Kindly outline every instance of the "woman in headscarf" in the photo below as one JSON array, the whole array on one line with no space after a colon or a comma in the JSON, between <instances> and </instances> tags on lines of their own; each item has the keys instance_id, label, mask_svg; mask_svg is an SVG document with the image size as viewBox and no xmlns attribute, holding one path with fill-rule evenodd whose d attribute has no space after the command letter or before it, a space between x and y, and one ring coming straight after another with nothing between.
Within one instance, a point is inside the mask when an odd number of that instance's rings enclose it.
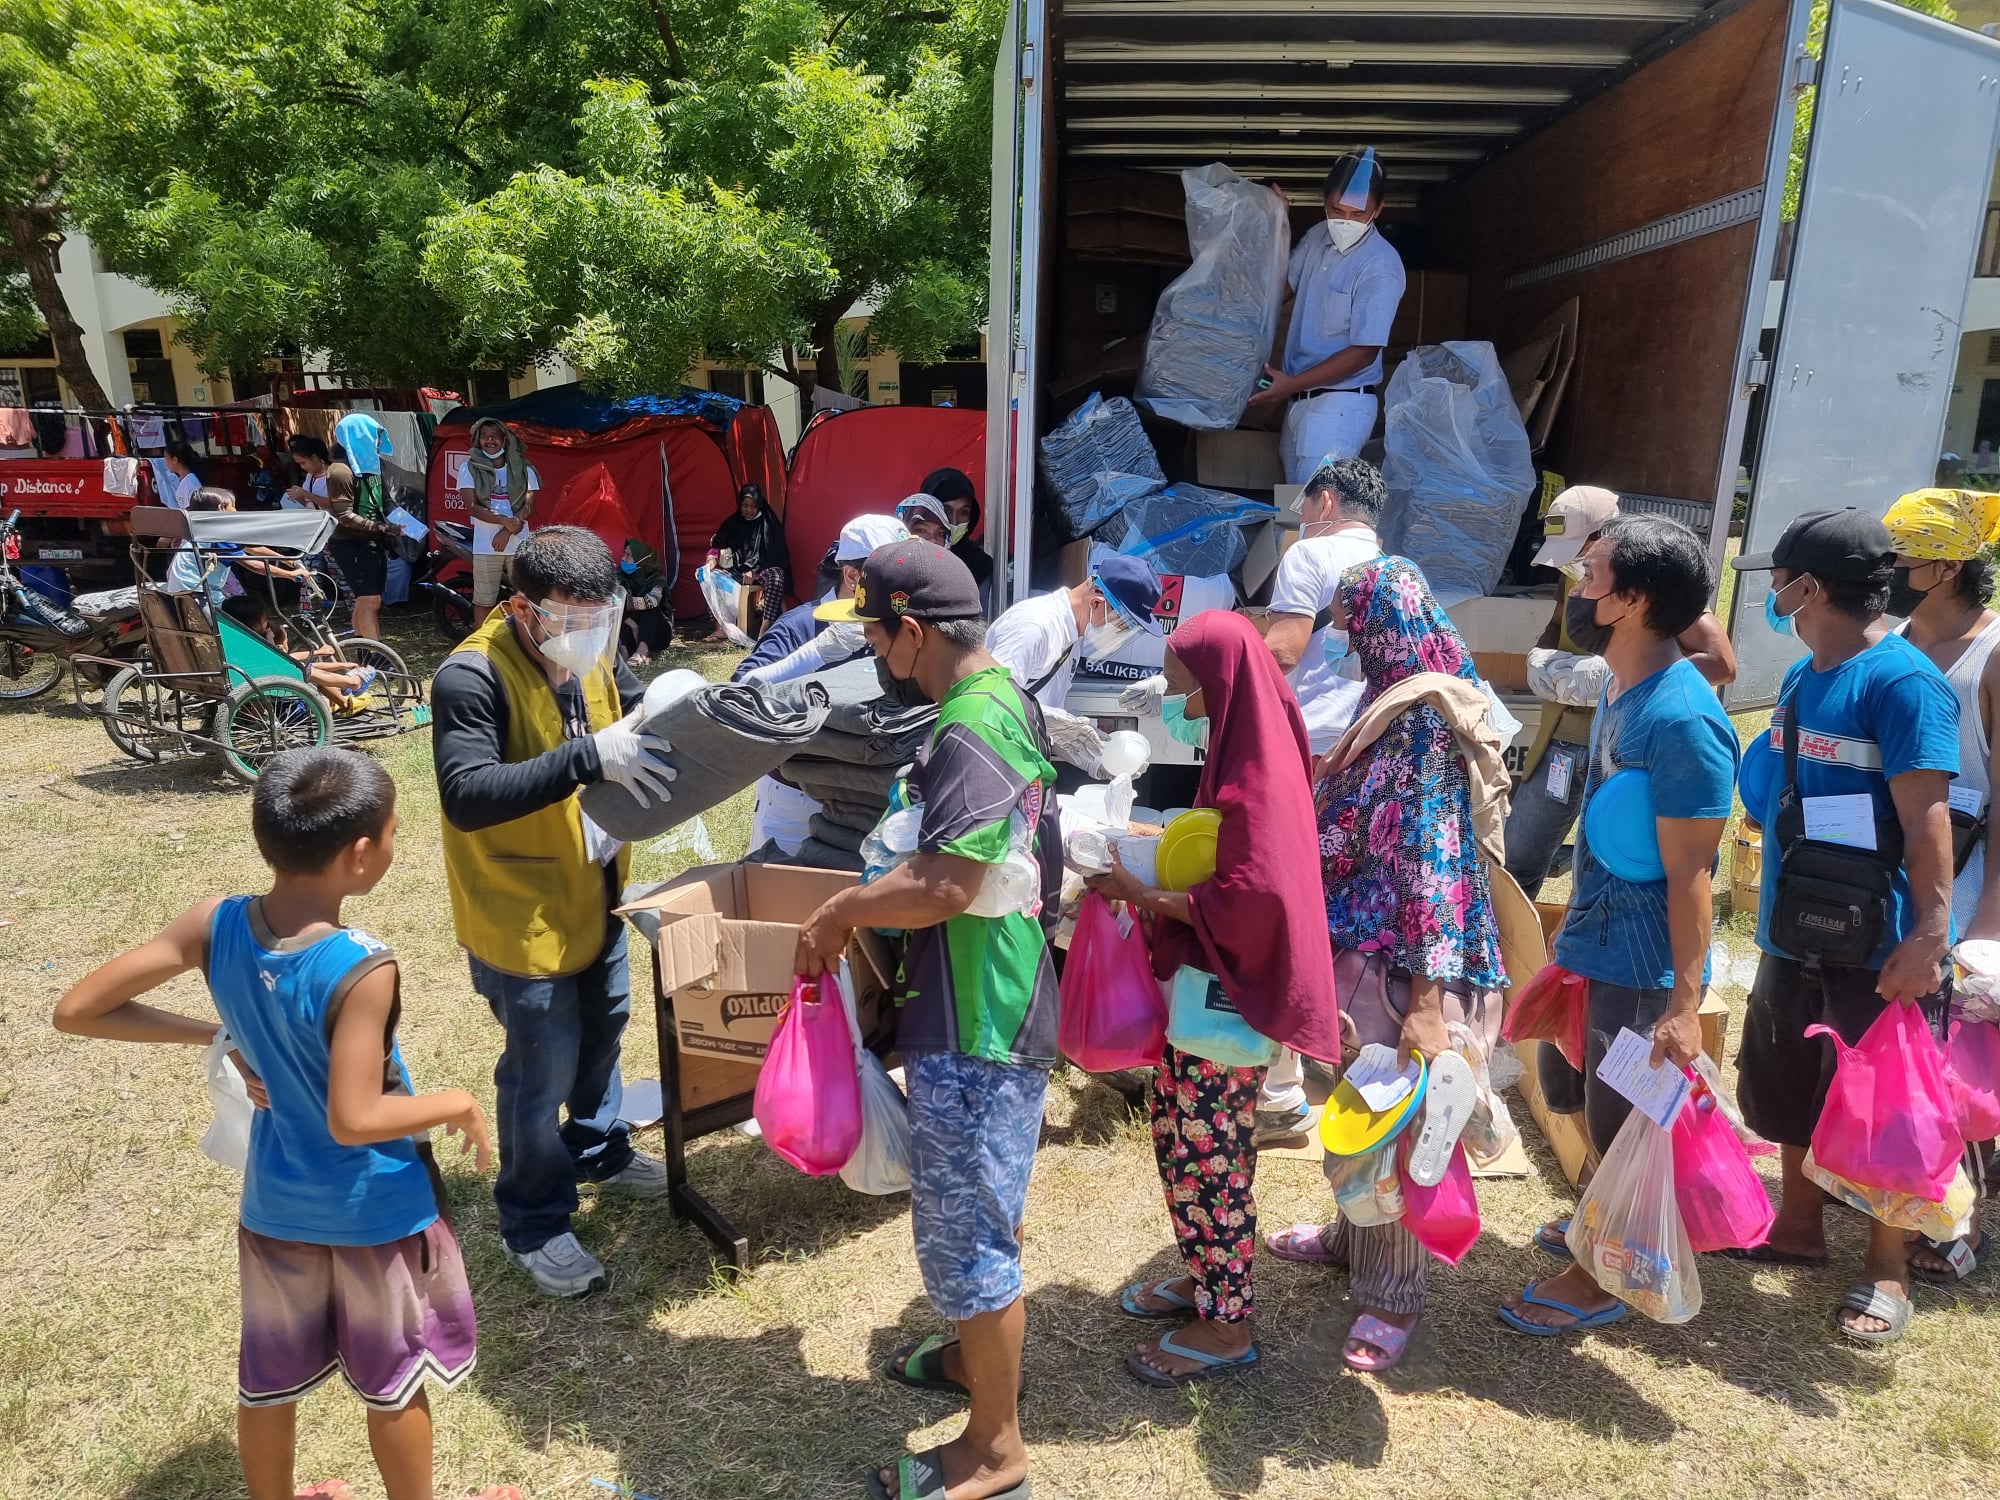
<instances>
[{"instance_id":1,"label":"woman in headscarf","mask_svg":"<svg viewBox=\"0 0 2000 1500\"><path fill-rule=\"evenodd\" d=\"M1431 701L1416 701L1395 715L1368 751L1326 775L1317 788L1324 900L1345 1017L1358 1044L1380 1042L1433 1057L1451 1048L1454 1023L1479 1040L1497 1034L1498 990L1505 982L1491 885L1474 827L1471 780L1451 722ZM1368 686L1360 714L1397 683L1422 673L1477 684L1471 652L1431 593L1415 563L1383 556L1343 574L1329 638L1342 632ZM1338 1219L1324 1226L1300 1225L1271 1236L1265 1243L1279 1258L1347 1267L1353 1297L1362 1310L1341 1353L1351 1368L1379 1372L1399 1363L1423 1310L1429 1254L1399 1221L1365 1228ZM1472 712L1484 717L1484 697L1474 694Z\"/></svg>"},{"instance_id":2,"label":"woman in headscarf","mask_svg":"<svg viewBox=\"0 0 2000 1500\"><path fill-rule=\"evenodd\" d=\"M672 641L672 621L669 613L662 611L667 587L658 552L639 539L627 538L620 560L620 582L625 593L624 616L620 631L630 667L636 668L649 664L654 654L665 649Z\"/></svg>"},{"instance_id":3,"label":"woman in headscarf","mask_svg":"<svg viewBox=\"0 0 2000 1500\"><path fill-rule=\"evenodd\" d=\"M1220 812L1215 874L1182 894L1145 885L1121 865L1089 883L1107 897L1128 902L1148 919L1156 977L1168 982L1185 966L1216 977L1227 1000L1256 1031L1309 1057L1332 1061L1340 1056L1340 1032L1316 861L1308 739L1296 700L1253 625L1235 612L1216 610L1193 616L1168 638L1165 666L1170 717L1208 721L1207 751L1194 805ZM1194 1318L1192 1324L1140 1347L1126 1361L1133 1375L1149 1385L1179 1385L1256 1362L1251 1267L1256 1238L1254 1111L1265 1068L1231 1068L1168 1046L1156 1073L1149 1101L1154 1139L1169 1217L1188 1275L1126 1289L1120 1306L1142 1320Z\"/></svg>"},{"instance_id":4,"label":"woman in headscarf","mask_svg":"<svg viewBox=\"0 0 2000 1500\"><path fill-rule=\"evenodd\" d=\"M762 588L760 635L783 613L789 573L788 551L782 524L771 508L759 484L746 483L738 490L737 509L711 536L711 564L721 566L743 583ZM727 632L719 628L706 639L712 643L727 639Z\"/></svg>"},{"instance_id":5,"label":"woman in headscarf","mask_svg":"<svg viewBox=\"0 0 2000 1500\"><path fill-rule=\"evenodd\" d=\"M992 611L991 588L993 561L983 544L973 536L980 524L981 510L971 479L961 470L947 467L930 472L920 486L920 490L937 498L946 510L949 524L947 546L971 570L980 592L982 608L990 617Z\"/></svg>"}]
</instances>

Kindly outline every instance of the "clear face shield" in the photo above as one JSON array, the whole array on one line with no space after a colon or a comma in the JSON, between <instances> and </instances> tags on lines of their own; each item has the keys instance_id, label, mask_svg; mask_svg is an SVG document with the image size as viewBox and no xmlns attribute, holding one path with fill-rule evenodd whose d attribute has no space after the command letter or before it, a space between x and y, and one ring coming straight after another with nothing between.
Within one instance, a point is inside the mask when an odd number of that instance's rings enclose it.
<instances>
[{"instance_id":1,"label":"clear face shield","mask_svg":"<svg viewBox=\"0 0 2000 1500\"><path fill-rule=\"evenodd\" d=\"M582 678L600 665L610 665L623 613L625 594L620 588L606 602L553 602L529 603L536 619L537 646L541 653L556 665Z\"/></svg>"},{"instance_id":2,"label":"clear face shield","mask_svg":"<svg viewBox=\"0 0 2000 1500\"><path fill-rule=\"evenodd\" d=\"M1357 155L1345 155L1336 162L1328 177L1325 194L1329 232L1337 249L1344 253L1365 237L1381 204L1385 182L1384 172L1371 146Z\"/></svg>"}]
</instances>

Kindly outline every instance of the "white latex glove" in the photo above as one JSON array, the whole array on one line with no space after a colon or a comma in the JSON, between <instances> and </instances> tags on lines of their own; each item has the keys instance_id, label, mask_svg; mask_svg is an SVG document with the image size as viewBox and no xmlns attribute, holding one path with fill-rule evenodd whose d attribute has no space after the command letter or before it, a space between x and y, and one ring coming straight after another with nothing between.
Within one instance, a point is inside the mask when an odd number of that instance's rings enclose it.
<instances>
[{"instance_id":1,"label":"white latex glove","mask_svg":"<svg viewBox=\"0 0 2000 1500\"><path fill-rule=\"evenodd\" d=\"M1595 707L1611 674L1605 658L1565 652L1555 648L1536 647L1528 653L1527 680L1531 691L1543 701L1578 707Z\"/></svg>"},{"instance_id":2,"label":"white latex glove","mask_svg":"<svg viewBox=\"0 0 2000 1500\"><path fill-rule=\"evenodd\" d=\"M1056 709L1044 709L1044 721L1052 749L1058 758L1085 771L1089 775L1096 778L1100 773L1104 737L1093 722Z\"/></svg>"},{"instance_id":3,"label":"white latex glove","mask_svg":"<svg viewBox=\"0 0 2000 1500\"><path fill-rule=\"evenodd\" d=\"M1150 677L1134 683L1122 692L1118 701L1120 709L1125 712L1145 716L1159 715L1168 684L1163 673Z\"/></svg>"},{"instance_id":4,"label":"white latex glove","mask_svg":"<svg viewBox=\"0 0 2000 1500\"><path fill-rule=\"evenodd\" d=\"M643 809L651 806L653 797L663 804L671 799L668 784L677 778L677 771L664 757L672 747L663 737L639 731L643 707L618 722L593 734L605 779L621 785L633 795Z\"/></svg>"}]
</instances>

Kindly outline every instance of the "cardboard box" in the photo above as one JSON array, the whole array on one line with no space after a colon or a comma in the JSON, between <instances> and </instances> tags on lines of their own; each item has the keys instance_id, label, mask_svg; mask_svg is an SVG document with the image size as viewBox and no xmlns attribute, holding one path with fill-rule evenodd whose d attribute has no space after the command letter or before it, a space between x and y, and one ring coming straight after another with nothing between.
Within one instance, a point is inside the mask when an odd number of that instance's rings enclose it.
<instances>
[{"instance_id":1,"label":"cardboard box","mask_svg":"<svg viewBox=\"0 0 2000 1500\"><path fill-rule=\"evenodd\" d=\"M1496 692L1503 694L1528 692L1526 653L1475 651L1473 655L1475 666L1479 673Z\"/></svg>"},{"instance_id":2,"label":"cardboard box","mask_svg":"<svg viewBox=\"0 0 2000 1500\"><path fill-rule=\"evenodd\" d=\"M766 864L740 864L698 867L620 908L620 912L657 912L659 929L654 945L661 986L672 998L678 1040L683 1053L760 1065L792 987L799 924L830 896L858 882L854 874ZM864 1038L873 1039L888 1023L891 966L886 948L873 932L859 931L848 949Z\"/></svg>"},{"instance_id":3,"label":"cardboard box","mask_svg":"<svg viewBox=\"0 0 2000 1500\"><path fill-rule=\"evenodd\" d=\"M1475 655L1491 653L1525 656L1534 647L1554 615L1553 591L1543 594L1470 598L1444 604L1451 620Z\"/></svg>"},{"instance_id":4,"label":"cardboard box","mask_svg":"<svg viewBox=\"0 0 2000 1500\"><path fill-rule=\"evenodd\" d=\"M1301 519L1296 512L1282 511L1277 517L1245 529L1248 545L1245 559L1238 572L1239 595L1247 602L1260 605L1268 602L1268 592L1283 554L1300 536Z\"/></svg>"},{"instance_id":5,"label":"cardboard box","mask_svg":"<svg viewBox=\"0 0 2000 1500\"><path fill-rule=\"evenodd\" d=\"M1279 433L1241 429L1225 431L1200 431L1195 436L1196 483L1234 491L1272 489L1286 480L1279 448Z\"/></svg>"}]
</instances>

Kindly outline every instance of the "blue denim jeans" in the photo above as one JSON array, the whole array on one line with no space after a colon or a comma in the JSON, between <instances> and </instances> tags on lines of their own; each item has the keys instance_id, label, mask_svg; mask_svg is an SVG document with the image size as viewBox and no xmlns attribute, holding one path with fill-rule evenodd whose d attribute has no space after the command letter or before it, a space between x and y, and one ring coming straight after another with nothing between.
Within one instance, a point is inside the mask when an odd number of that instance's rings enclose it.
<instances>
[{"instance_id":1,"label":"blue denim jeans","mask_svg":"<svg viewBox=\"0 0 2000 1500\"><path fill-rule=\"evenodd\" d=\"M505 1031L505 1045L495 1073L500 1165L494 1188L502 1236L510 1250L526 1254L569 1229L580 1180L599 1181L624 1169L632 1159L628 1128L618 1119L622 1104L621 1039L630 1013L629 970L625 926L614 918L599 959L577 974L554 978L530 978L506 974L470 957L473 984Z\"/></svg>"},{"instance_id":2,"label":"blue denim jeans","mask_svg":"<svg viewBox=\"0 0 2000 1500\"><path fill-rule=\"evenodd\" d=\"M1516 790L1504 831L1505 866L1531 900L1548 877L1555 857L1574 826L1582 806L1588 761L1588 747L1557 740L1550 742L1540 763L1525 776ZM1559 755L1569 756L1571 768L1567 796L1559 800L1549 795L1548 781L1551 762ZM1543 703L1544 713L1561 713L1559 706Z\"/></svg>"}]
</instances>

